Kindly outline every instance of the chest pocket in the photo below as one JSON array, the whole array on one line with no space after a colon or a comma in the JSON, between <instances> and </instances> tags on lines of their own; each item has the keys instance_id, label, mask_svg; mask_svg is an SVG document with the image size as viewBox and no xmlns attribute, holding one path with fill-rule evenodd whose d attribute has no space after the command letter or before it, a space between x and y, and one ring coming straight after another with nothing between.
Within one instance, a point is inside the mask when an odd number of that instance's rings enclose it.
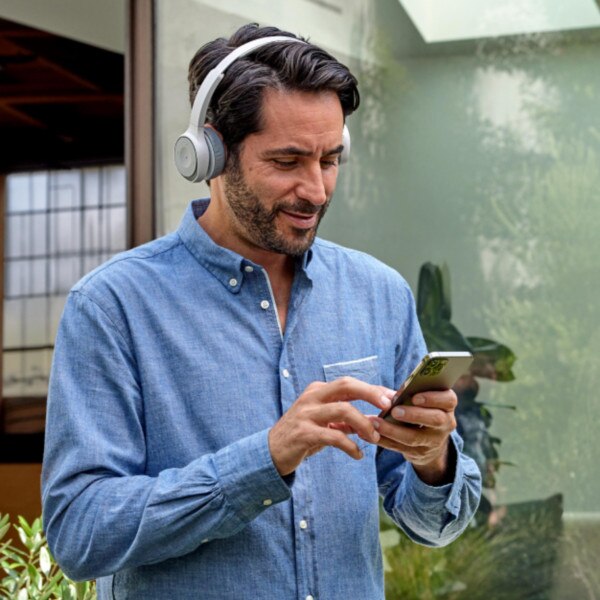
<instances>
[{"instance_id":1,"label":"chest pocket","mask_svg":"<svg viewBox=\"0 0 600 600\"><path fill-rule=\"evenodd\" d=\"M379 370L377 355L325 365L323 367L325 381L330 382L343 377L352 377L364 382L375 385L379 385L381 380ZM362 400L356 400L351 403L364 414L378 414L380 409Z\"/></svg>"}]
</instances>

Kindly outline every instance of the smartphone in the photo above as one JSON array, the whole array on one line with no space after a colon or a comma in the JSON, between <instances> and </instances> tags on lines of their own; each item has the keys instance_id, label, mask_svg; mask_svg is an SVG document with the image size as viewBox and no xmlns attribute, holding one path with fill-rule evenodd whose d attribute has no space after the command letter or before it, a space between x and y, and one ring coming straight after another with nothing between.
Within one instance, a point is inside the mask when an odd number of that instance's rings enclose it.
<instances>
[{"instance_id":1,"label":"smartphone","mask_svg":"<svg viewBox=\"0 0 600 600\"><path fill-rule=\"evenodd\" d=\"M419 392L434 391L439 391L451 389L461 375L466 373L474 357L468 352L431 352L426 355L408 377L393 397L391 407L381 412L379 416L391 422L396 422L391 415L391 410L394 406L410 404L413 396ZM408 425L406 422L401 424Z\"/></svg>"}]
</instances>

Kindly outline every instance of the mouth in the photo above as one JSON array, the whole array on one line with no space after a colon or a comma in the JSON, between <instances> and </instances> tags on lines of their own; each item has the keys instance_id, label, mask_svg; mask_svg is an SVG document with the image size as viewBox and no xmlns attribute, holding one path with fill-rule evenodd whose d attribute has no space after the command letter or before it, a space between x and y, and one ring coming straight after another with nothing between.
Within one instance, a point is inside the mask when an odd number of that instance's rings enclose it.
<instances>
[{"instance_id":1,"label":"mouth","mask_svg":"<svg viewBox=\"0 0 600 600\"><path fill-rule=\"evenodd\" d=\"M296 228L301 229L309 229L315 227L318 221L319 216L319 212L311 213L311 214L281 210L280 212L288 222Z\"/></svg>"}]
</instances>

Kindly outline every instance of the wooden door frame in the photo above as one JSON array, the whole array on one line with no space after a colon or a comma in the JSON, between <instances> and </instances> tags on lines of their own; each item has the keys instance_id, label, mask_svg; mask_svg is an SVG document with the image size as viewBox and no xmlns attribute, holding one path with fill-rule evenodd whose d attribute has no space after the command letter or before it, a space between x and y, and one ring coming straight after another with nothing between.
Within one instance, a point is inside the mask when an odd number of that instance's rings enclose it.
<instances>
[{"instance_id":1,"label":"wooden door frame","mask_svg":"<svg viewBox=\"0 0 600 600\"><path fill-rule=\"evenodd\" d=\"M127 42L125 60L125 120L126 126L125 149L125 158L127 185L128 229L127 243L130 248L149 241L154 238L156 232L155 173L155 28L155 15L154 0L129 0L127 4Z\"/></svg>"}]
</instances>

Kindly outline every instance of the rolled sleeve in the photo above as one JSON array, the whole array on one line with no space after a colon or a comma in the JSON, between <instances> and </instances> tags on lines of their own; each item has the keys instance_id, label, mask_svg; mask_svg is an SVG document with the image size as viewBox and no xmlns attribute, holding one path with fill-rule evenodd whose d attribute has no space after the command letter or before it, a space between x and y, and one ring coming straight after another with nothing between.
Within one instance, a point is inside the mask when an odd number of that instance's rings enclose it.
<instances>
[{"instance_id":1,"label":"rolled sleeve","mask_svg":"<svg viewBox=\"0 0 600 600\"><path fill-rule=\"evenodd\" d=\"M455 474L453 482L440 486L431 486L421 480L410 463L406 462L396 471L397 485L391 483L392 472L387 472L387 483L380 488L384 494L384 509L414 542L429 546L443 546L448 544L461 534L475 513L479 502L481 490L481 476L474 461L462 453L463 443L458 433L454 432L450 436L456 452Z\"/></svg>"}]
</instances>

